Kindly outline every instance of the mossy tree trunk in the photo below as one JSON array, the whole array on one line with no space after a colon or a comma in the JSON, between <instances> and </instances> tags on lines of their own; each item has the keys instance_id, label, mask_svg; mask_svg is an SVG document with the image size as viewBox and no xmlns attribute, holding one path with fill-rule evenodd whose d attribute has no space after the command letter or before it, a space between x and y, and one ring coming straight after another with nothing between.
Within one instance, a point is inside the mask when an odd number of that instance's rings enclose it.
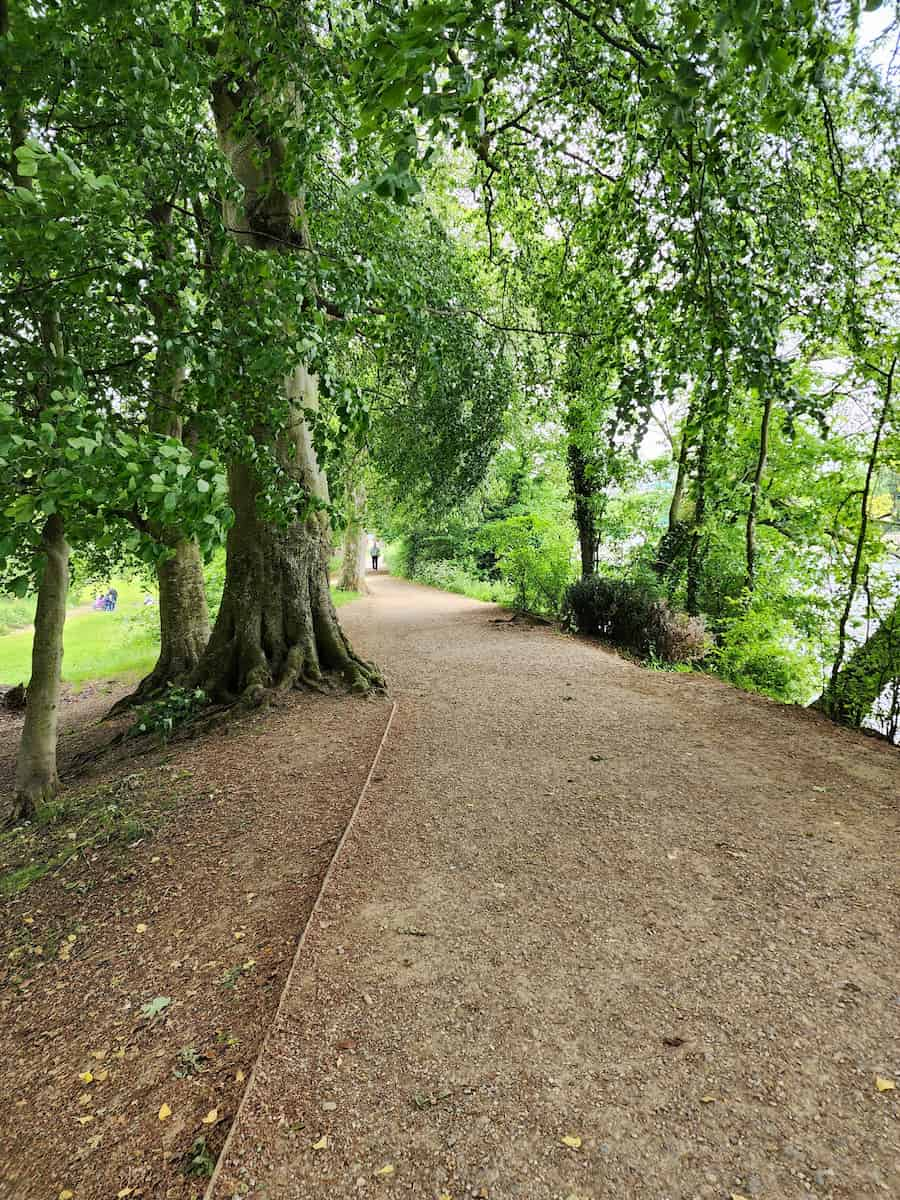
<instances>
[{"instance_id":1,"label":"mossy tree trunk","mask_svg":"<svg viewBox=\"0 0 900 1200\"><path fill-rule=\"evenodd\" d=\"M576 442L570 441L567 449L568 465L572 491L574 516L578 534L582 576L587 577L595 572L597 555L599 544L599 535L594 490L585 456Z\"/></svg>"},{"instance_id":2,"label":"mossy tree trunk","mask_svg":"<svg viewBox=\"0 0 900 1200\"><path fill-rule=\"evenodd\" d=\"M32 652L32 671L27 693L26 715L17 755L14 798L10 819L25 819L31 816L39 805L51 799L58 792L59 783L57 767L57 735L63 653L63 639L69 578L69 547L66 541L62 519L55 513L46 520L42 536L44 567L39 585Z\"/></svg>"},{"instance_id":3,"label":"mossy tree trunk","mask_svg":"<svg viewBox=\"0 0 900 1200\"><path fill-rule=\"evenodd\" d=\"M270 690L309 686L320 689L328 680L360 693L382 685L377 670L354 655L339 625L329 589L328 568L331 550L327 481L317 462L310 423L318 407L318 382L316 376L300 365L280 381L290 416L285 427L276 434L262 427L254 430L259 456L274 455L282 472L301 486L310 502L306 511L284 526L261 516L261 479L250 462L234 462L229 469L229 493L235 519L227 540L226 580L219 613L206 650L194 674L194 681L213 698L261 700ZM250 253L280 254L308 251L309 242L301 196L283 190L286 146L267 124L265 98L257 95L250 71L239 84L233 65L213 87L212 105L220 147L244 193L241 206L226 205L226 221L236 241Z\"/></svg>"},{"instance_id":4,"label":"mossy tree trunk","mask_svg":"<svg viewBox=\"0 0 900 1200\"><path fill-rule=\"evenodd\" d=\"M870 714L885 689L900 678L900 597L892 610L869 638L854 649L815 705L838 722L859 727Z\"/></svg>"}]
</instances>

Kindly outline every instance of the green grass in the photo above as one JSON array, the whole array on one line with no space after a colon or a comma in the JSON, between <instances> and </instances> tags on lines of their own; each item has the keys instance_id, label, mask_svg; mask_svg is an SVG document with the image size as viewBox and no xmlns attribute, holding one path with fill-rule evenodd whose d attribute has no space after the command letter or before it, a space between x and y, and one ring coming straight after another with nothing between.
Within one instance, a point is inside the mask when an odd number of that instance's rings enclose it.
<instances>
[{"instance_id":1,"label":"green grass","mask_svg":"<svg viewBox=\"0 0 900 1200\"><path fill-rule=\"evenodd\" d=\"M335 588L331 589L332 598L336 608L339 608L356 600L359 598L359 593L355 591L348 591Z\"/></svg>"},{"instance_id":2,"label":"green grass","mask_svg":"<svg viewBox=\"0 0 900 1200\"><path fill-rule=\"evenodd\" d=\"M77 685L91 680L138 679L152 669L158 653L158 613L156 607L144 608L141 601L147 590L139 581L115 581L119 594L119 603L114 613L87 611L71 612L66 620L62 680ZM0 684L11 685L29 681L31 668L32 633L29 629L0 636ZM336 608L358 599L358 593L332 589ZM78 597L80 602L90 602L97 589L85 589Z\"/></svg>"}]
</instances>

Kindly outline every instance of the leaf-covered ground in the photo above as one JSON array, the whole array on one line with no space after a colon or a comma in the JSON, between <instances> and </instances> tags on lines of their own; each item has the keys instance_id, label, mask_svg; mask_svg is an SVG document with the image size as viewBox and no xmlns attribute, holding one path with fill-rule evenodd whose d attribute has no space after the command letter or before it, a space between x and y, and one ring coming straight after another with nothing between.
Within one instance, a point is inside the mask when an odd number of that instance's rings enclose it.
<instances>
[{"instance_id":1,"label":"leaf-covered ground","mask_svg":"<svg viewBox=\"0 0 900 1200\"><path fill-rule=\"evenodd\" d=\"M77 1200L130 1196L148 1200L184 1200L202 1195L282 985L300 930L381 736L388 710L385 703L298 697L282 709L237 721L204 738L149 750L147 741L128 742L90 764L91 748L109 741L120 726L94 725L116 696L99 690L65 704L62 754L66 792L34 827L21 827L0 837L0 1079L5 1115L0 1134L0 1198L34 1200L70 1193ZM15 740L21 718L3 717L0 726L0 791L10 788Z\"/></svg>"}]
</instances>

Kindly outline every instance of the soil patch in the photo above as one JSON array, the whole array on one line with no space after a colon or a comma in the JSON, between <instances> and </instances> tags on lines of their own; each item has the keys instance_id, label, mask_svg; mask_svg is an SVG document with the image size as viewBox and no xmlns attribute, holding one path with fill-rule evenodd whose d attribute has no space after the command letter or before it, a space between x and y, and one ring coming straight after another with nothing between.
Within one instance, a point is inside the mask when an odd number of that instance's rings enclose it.
<instances>
[{"instance_id":1,"label":"soil patch","mask_svg":"<svg viewBox=\"0 0 900 1200\"><path fill-rule=\"evenodd\" d=\"M5 1101L0 1143L0 1196L5 1200L48 1200L70 1191L75 1200L106 1200L118 1196L179 1200L202 1195L280 993L297 941L378 746L390 709L388 702L297 695L281 708L231 721L202 738L151 748L146 742L126 743L93 761L90 754L124 726L98 723L118 693L102 686L69 699L62 713L62 756L65 793L47 825L0 839L0 877L3 881L0 987L0 1089ZM20 716L0 721L0 793L9 790Z\"/></svg>"}]
</instances>

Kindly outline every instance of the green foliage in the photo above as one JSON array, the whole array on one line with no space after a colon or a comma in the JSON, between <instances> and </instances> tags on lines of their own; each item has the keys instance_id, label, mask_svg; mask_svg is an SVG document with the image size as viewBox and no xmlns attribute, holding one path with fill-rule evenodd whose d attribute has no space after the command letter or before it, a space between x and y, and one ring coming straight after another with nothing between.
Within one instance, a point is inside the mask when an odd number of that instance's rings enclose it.
<instances>
[{"instance_id":1,"label":"green foliage","mask_svg":"<svg viewBox=\"0 0 900 1200\"><path fill-rule=\"evenodd\" d=\"M483 580L459 562L439 559L435 560L420 560L415 571L407 576L414 581L446 591L464 595L487 602L503 602L510 599L510 593L502 583Z\"/></svg>"},{"instance_id":2,"label":"green foliage","mask_svg":"<svg viewBox=\"0 0 900 1200\"><path fill-rule=\"evenodd\" d=\"M162 697L138 709L136 716L135 732L142 734L158 734L163 741L168 739L176 729L197 713L207 702L206 692L199 688L170 687Z\"/></svg>"},{"instance_id":3,"label":"green foliage","mask_svg":"<svg viewBox=\"0 0 900 1200\"><path fill-rule=\"evenodd\" d=\"M475 543L493 556L499 576L512 590L514 604L517 608L556 615L560 611L564 593L574 573L572 558L572 536L569 528L531 514L492 521L482 526Z\"/></svg>"},{"instance_id":4,"label":"green foliage","mask_svg":"<svg viewBox=\"0 0 900 1200\"><path fill-rule=\"evenodd\" d=\"M758 691L777 699L806 705L816 696L821 686L821 670L815 658L798 639L790 623L764 602L756 602L747 607L739 602L734 605L734 614L725 624L713 653L714 670L723 678L747 690Z\"/></svg>"}]
</instances>

